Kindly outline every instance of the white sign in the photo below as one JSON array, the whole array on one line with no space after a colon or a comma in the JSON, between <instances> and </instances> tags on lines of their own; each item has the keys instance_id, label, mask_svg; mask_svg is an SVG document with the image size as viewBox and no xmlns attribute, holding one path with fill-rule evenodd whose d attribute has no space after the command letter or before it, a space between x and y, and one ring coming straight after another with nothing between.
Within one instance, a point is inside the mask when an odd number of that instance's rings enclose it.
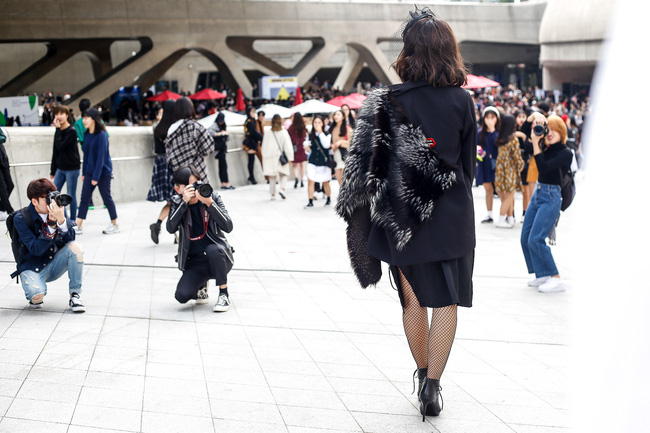
<instances>
[{"instance_id":1,"label":"white sign","mask_svg":"<svg viewBox=\"0 0 650 433\"><path fill-rule=\"evenodd\" d=\"M34 95L30 96L21 96L0 98L0 126L6 126L10 119L14 119L14 126L18 126L17 118L21 126L39 126L40 124L38 112L38 100L37 96Z\"/></svg>"},{"instance_id":2,"label":"white sign","mask_svg":"<svg viewBox=\"0 0 650 433\"><path fill-rule=\"evenodd\" d=\"M264 76L259 79L260 98L269 100L282 99L288 99L291 95L295 96L298 85L298 81L297 76Z\"/></svg>"}]
</instances>

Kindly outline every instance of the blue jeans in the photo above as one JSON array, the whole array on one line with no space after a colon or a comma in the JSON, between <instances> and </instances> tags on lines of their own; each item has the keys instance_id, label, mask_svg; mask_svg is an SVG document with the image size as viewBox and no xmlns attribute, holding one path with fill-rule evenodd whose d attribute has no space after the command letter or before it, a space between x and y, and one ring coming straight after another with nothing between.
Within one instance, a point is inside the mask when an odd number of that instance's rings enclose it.
<instances>
[{"instance_id":1,"label":"blue jeans","mask_svg":"<svg viewBox=\"0 0 650 433\"><path fill-rule=\"evenodd\" d=\"M70 243L57 252L51 262L38 272L29 270L24 271L20 273L21 283L27 299L30 300L35 294L42 293L47 294L47 288L46 283L57 280L67 271L69 276L69 290L70 294L75 293L80 294L82 289L82 283L83 261L78 261L77 256L70 248Z\"/></svg>"},{"instance_id":2,"label":"blue jeans","mask_svg":"<svg viewBox=\"0 0 650 433\"><path fill-rule=\"evenodd\" d=\"M72 221L76 221L77 209L77 200L76 195L78 178L81 170L65 170L57 169L54 179L54 183L58 191L62 192L63 185L67 183L67 194L72 197L72 201L70 205L70 218Z\"/></svg>"},{"instance_id":3,"label":"blue jeans","mask_svg":"<svg viewBox=\"0 0 650 433\"><path fill-rule=\"evenodd\" d=\"M561 206L561 186L538 183L526 212L521 234L521 244L529 274L534 272L537 278L551 276L559 274L550 249L545 240L551 232L559 215Z\"/></svg>"}]
</instances>

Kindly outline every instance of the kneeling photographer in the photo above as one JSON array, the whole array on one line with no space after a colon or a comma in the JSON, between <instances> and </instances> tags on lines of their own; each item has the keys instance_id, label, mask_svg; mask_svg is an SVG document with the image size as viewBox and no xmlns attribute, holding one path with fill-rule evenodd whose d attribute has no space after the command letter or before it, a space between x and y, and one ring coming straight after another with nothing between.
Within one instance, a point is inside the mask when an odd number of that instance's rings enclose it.
<instances>
[{"instance_id":1,"label":"kneeling photographer","mask_svg":"<svg viewBox=\"0 0 650 433\"><path fill-rule=\"evenodd\" d=\"M181 304L195 298L197 304L208 303L208 281L214 278L219 289L218 299L213 309L216 313L228 311L230 304L227 287L227 275L234 263L232 252L224 234L232 231L233 225L221 198L210 185L201 182L201 176L193 166L184 166L173 172L174 189L177 194L172 197L170 212L167 223L167 229L169 233L179 232L178 265L183 274L177 285L175 297Z\"/></svg>"},{"instance_id":2,"label":"kneeling photographer","mask_svg":"<svg viewBox=\"0 0 650 433\"><path fill-rule=\"evenodd\" d=\"M81 246L75 242L75 234L74 223L65 217L64 207L73 200L69 195L59 194L53 182L42 177L29 183L27 190L27 195L31 202L28 206L13 213L7 220L7 227L11 237L13 251L17 264L17 271L12 275L12 279L19 275L25 295L32 308L40 308L47 293L47 283L59 279L67 270L69 278L69 291L70 295L69 306L73 312L84 312L85 308L80 298L82 288L83 254Z\"/></svg>"},{"instance_id":3,"label":"kneeling photographer","mask_svg":"<svg viewBox=\"0 0 650 433\"><path fill-rule=\"evenodd\" d=\"M534 151L534 156L539 172L538 182L527 210L521 234L521 245L529 273L535 273L536 278L527 284L536 288L543 293L564 291L564 287L550 249L546 243L546 239L553 229L559 216L562 205L562 194L561 187L563 174L570 172L570 167L573 155L565 144L567 139L567 130L564 122L559 116L551 115L546 119L538 114L534 114L531 138Z\"/></svg>"}]
</instances>

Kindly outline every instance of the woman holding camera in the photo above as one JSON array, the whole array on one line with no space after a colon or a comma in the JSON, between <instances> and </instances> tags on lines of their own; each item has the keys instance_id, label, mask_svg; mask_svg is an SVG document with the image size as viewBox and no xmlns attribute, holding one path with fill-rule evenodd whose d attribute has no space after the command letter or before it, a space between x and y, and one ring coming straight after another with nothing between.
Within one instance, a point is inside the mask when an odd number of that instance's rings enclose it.
<instances>
[{"instance_id":1,"label":"woman holding camera","mask_svg":"<svg viewBox=\"0 0 650 433\"><path fill-rule=\"evenodd\" d=\"M559 215L562 201L561 190L561 183L562 175L569 171L573 155L565 144L567 139L567 130L565 124L560 117L553 115L545 119L543 115L536 112L533 116L533 128L531 136L534 157L539 173L538 182L527 210L521 234L521 245L529 273L535 273L536 278L527 284L532 287L537 287L539 291L543 293L564 291L564 287L549 247L545 240L551 232Z\"/></svg>"},{"instance_id":2,"label":"woman holding camera","mask_svg":"<svg viewBox=\"0 0 650 433\"><path fill-rule=\"evenodd\" d=\"M105 127L102 122L100 114L96 108L90 108L83 112L82 116L83 124L86 128L84 139L84 156L82 170L82 189L77 221L76 233L81 235L83 223L86 217L92 194L97 186L103 201L109 213L111 223L103 230L103 234L113 234L119 232L116 209L110 190L113 169L109 149L109 145Z\"/></svg>"}]
</instances>

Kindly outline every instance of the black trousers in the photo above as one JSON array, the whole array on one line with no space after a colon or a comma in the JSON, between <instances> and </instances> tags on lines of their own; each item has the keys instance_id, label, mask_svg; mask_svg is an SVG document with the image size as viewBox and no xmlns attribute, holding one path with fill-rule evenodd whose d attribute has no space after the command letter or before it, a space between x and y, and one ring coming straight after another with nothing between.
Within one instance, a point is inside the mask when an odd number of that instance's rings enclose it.
<instances>
[{"instance_id":1,"label":"black trousers","mask_svg":"<svg viewBox=\"0 0 650 433\"><path fill-rule=\"evenodd\" d=\"M14 184L11 178L10 172L9 168L2 167L0 170L0 211L4 211L11 214L14 210L9 201L9 197L14 188Z\"/></svg>"},{"instance_id":2,"label":"black trousers","mask_svg":"<svg viewBox=\"0 0 650 433\"><path fill-rule=\"evenodd\" d=\"M227 152L223 150L217 153L215 157L218 161L219 171L219 175L221 183L229 183L228 172L228 168L226 158Z\"/></svg>"},{"instance_id":3,"label":"black trousers","mask_svg":"<svg viewBox=\"0 0 650 433\"><path fill-rule=\"evenodd\" d=\"M218 287L227 283L227 274L230 270L232 265L225 252L217 244L212 244L207 247L204 255L188 257L183 274L177 285L175 296L176 300L181 303L185 303L192 299L196 299L197 291L205 285L210 279L215 279Z\"/></svg>"}]
</instances>

